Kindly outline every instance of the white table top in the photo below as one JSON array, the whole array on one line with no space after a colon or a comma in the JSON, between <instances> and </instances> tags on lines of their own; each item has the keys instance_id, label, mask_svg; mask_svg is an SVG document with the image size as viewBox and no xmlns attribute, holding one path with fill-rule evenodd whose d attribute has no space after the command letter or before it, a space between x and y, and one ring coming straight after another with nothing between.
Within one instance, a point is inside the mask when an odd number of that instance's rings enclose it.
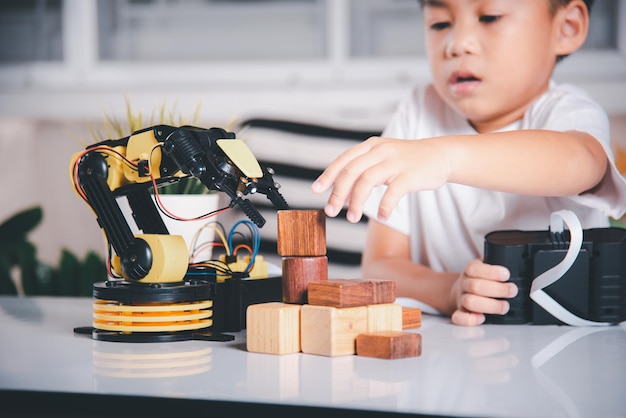
<instances>
[{"instance_id":1,"label":"white table top","mask_svg":"<svg viewBox=\"0 0 626 418\"><path fill-rule=\"evenodd\" d=\"M245 348L245 331L233 334L237 338L230 342L189 341L158 343L127 343L96 341L85 335L73 334L74 327L91 325L91 298L20 297L0 297L0 414L16 393L44 392L97 395L105 399L119 395L197 401L219 401L316 407L446 416L517 417L626 417L626 325L598 328L577 328L564 326L486 325L471 328L454 326L445 318L424 315L422 327L411 331L422 334L422 355L414 358L387 360L355 356L329 357L301 354L277 355L248 353Z\"/></svg>"}]
</instances>

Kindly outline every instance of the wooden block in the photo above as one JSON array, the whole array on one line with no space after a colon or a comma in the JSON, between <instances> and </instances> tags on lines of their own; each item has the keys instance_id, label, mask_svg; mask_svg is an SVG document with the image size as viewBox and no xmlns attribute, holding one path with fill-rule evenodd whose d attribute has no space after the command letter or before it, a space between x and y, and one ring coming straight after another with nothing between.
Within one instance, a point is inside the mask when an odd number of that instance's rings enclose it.
<instances>
[{"instance_id":1,"label":"wooden block","mask_svg":"<svg viewBox=\"0 0 626 418\"><path fill-rule=\"evenodd\" d=\"M309 283L308 290L308 304L315 305L341 307L356 306L360 306L383 303L393 303L395 300L395 289L396 285L395 281L387 280L343 279L334 279L325 281Z\"/></svg>"},{"instance_id":2,"label":"wooden block","mask_svg":"<svg viewBox=\"0 0 626 418\"><path fill-rule=\"evenodd\" d=\"M278 302L269 302L265 303L249 305L246 311L246 324L247 350L251 352L274 354L284 354L300 352L300 315L301 305L289 304Z\"/></svg>"},{"instance_id":3,"label":"wooden block","mask_svg":"<svg viewBox=\"0 0 626 418\"><path fill-rule=\"evenodd\" d=\"M422 313L420 308L402 307L402 329L418 328L421 327L421 323Z\"/></svg>"},{"instance_id":4,"label":"wooden block","mask_svg":"<svg viewBox=\"0 0 626 418\"><path fill-rule=\"evenodd\" d=\"M277 214L277 251L279 255L284 257L299 256L326 256L326 217L323 210L279 210Z\"/></svg>"},{"instance_id":5,"label":"wooden block","mask_svg":"<svg viewBox=\"0 0 626 418\"><path fill-rule=\"evenodd\" d=\"M282 262L282 301L286 303L293 303L306 304L308 299L308 284L312 282L328 280L328 259L325 255L315 257L283 257Z\"/></svg>"},{"instance_id":6,"label":"wooden block","mask_svg":"<svg viewBox=\"0 0 626 418\"><path fill-rule=\"evenodd\" d=\"M301 349L303 353L330 356L354 355L356 351L355 343L357 335L367 332L367 310L365 306L342 308L308 305L302 305L301 314Z\"/></svg>"},{"instance_id":7,"label":"wooden block","mask_svg":"<svg viewBox=\"0 0 626 418\"><path fill-rule=\"evenodd\" d=\"M367 305L368 318L367 331L369 333L381 331L402 331L402 307L400 304L392 303L381 304Z\"/></svg>"},{"instance_id":8,"label":"wooden block","mask_svg":"<svg viewBox=\"0 0 626 418\"><path fill-rule=\"evenodd\" d=\"M381 331L373 333L365 333L357 335L356 344L357 355L385 359L394 359L421 356L421 334L398 331Z\"/></svg>"}]
</instances>

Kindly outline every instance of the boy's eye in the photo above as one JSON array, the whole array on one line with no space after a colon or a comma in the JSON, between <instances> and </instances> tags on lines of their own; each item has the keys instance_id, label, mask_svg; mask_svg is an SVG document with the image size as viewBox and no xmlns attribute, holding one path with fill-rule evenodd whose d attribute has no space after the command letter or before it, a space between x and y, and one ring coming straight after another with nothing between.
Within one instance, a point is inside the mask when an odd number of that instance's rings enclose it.
<instances>
[{"instance_id":1,"label":"boy's eye","mask_svg":"<svg viewBox=\"0 0 626 418\"><path fill-rule=\"evenodd\" d=\"M487 24L496 22L497 21L502 17L498 15L482 15L484 16L480 16L479 21L483 23L487 23Z\"/></svg>"},{"instance_id":2,"label":"boy's eye","mask_svg":"<svg viewBox=\"0 0 626 418\"><path fill-rule=\"evenodd\" d=\"M444 21L440 22L437 22L432 24L430 27L432 30L439 31L447 28L450 26L450 22Z\"/></svg>"}]
</instances>

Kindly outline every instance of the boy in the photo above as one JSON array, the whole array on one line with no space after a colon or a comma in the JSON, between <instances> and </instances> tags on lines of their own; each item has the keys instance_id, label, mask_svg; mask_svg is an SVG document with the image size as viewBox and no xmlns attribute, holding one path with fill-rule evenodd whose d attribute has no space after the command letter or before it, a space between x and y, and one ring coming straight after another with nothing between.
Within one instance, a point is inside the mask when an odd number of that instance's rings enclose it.
<instances>
[{"instance_id":1,"label":"boy","mask_svg":"<svg viewBox=\"0 0 626 418\"><path fill-rule=\"evenodd\" d=\"M399 107L381 137L373 137L341 154L312 185L313 192L322 193L333 187L325 211L328 216L336 216L344 204L348 204L348 221L357 222L364 211L370 218L362 263L364 276L396 279L398 296L416 299L451 317L453 324L480 325L488 314L505 314L510 307L506 299L517 295L517 287L508 281L508 269L481 262L485 233L505 229L544 230L553 211L564 209L574 210L584 228L607 227L609 215L619 219L626 211L626 182L612 162L608 118L601 108L582 92L572 86L555 84L551 79L557 61L580 48L587 36L590 1L570 0L421 0L425 24L425 42L433 79L432 84L415 88Z\"/></svg>"}]
</instances>

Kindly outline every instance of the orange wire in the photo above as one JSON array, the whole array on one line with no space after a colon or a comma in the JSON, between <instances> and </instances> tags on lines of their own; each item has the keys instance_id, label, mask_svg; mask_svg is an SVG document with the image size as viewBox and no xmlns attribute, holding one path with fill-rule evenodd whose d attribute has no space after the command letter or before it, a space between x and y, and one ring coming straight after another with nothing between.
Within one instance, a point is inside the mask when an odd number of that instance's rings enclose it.
<instances>
[{"instance_id":1,"label":"orange wire","mask_svg":"<svg viewBox=\"0 0 626 418\"><path fill-rule=\"evenodd\" d=\"M253 252L251 248L251 247L246 244L239 244L234 248L233 253L235 255L237 255L237 253L240 248L242 248L246 249L251 255Z\"/></svg>"}]
</instances>

